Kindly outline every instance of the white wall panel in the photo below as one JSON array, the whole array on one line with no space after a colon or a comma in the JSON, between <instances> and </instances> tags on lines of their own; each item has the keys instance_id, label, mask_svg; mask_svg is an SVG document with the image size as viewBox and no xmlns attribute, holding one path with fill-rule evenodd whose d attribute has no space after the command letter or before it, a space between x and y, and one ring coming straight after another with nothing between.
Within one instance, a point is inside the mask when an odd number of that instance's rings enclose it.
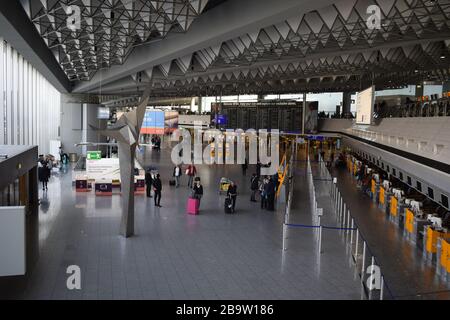
<instances>
[{"instance_id":1,"label":"white wall panel","mask_svg":"<svg viewBox=\"0 0 450 320\"><path fill-rule=\"evenodd\" d=\"M4 65L5 63L4 53L6 46L5 47L4 42L0 37L0 144L4 144L5 143L5 139L4 130L5 130L4 123L4 115L6 108L5 110L6 107L4 103L4 93L6 90L6 83L5 78L6 78Z\"/></svg>"},{"instance_id":2,"label":"white wall panel","mask_svg":"<svg viewBox=\"0 0 450 320\"><path fill-rule=\"evenodd\" d=\"M60 122L61 96L59 92L30 64L13 48L6 42L0 38L0 144L15 144L38 145L40 153L44 154L49 152L49 141L59 139L58 128Z\"/></svg>"}]
</instances>

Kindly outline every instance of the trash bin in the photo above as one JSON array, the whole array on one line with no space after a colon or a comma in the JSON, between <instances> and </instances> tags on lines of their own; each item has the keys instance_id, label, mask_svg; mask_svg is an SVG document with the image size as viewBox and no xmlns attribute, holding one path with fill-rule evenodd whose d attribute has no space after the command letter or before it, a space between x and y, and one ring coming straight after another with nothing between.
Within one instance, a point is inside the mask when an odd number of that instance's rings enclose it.
<instances>
[{"instance_id":1,"label":"trash bin","mask_svg":"<svg viewBox=\"0 0 450 320\"><path fill-rule=\"evenodd\" d=\"M78 161L78 157L76 153L70 153L69 158L70 158L70 162L74 163Z\"/></svg>"}]
</instances>

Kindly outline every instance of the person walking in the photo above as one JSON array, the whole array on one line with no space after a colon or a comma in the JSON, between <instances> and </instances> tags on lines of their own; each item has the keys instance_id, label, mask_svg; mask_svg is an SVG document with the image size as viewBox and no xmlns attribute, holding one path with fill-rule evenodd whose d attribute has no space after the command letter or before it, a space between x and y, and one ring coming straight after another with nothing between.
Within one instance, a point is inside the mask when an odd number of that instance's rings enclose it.
<instances>
[{"instance_id":1,"label":"person walking","mask_svg":"<svg viewBox=\"0 0 450 320\"><path fill-rule=\"evenodd\" d=\"M163 207L160 205L162 189L162 184L159 173L158 175L157 173L156 178L153 182L154 192L154 202L156 207Z\"/></svg>"},{"instance_id":2,"label":"person walking","mask_svg":"<svg viewBox=\"0 0 450 320\"><path fill-rule=\"evenodd\" d=\"M203 187L199 178L197 178L194 183L193 187L192 188L192 198L200 200L199 201L199 205L201 200L201 199L203 195Z\"/></svg>"},{"instance_id":3,"label":"person walking","mask_svg":"<svg viewBox=\"0 0 450 320\"><path fill-rule=\"evenodd\" d=\"M186 175L188 175L188 187L192 188L194 186L193 183L194 177L196 176L197 172L195 165L191 164L190 164L186 170Z\"/></svg>"},{"instance_id":4,"label":"person walking","mask_svg":"<svg viewBox=\"0 0 450 320\"><path fill-rule=\"evenodd\" d=\"M182 174L182 169L181 169L180 165L176 165L173 172L173 176L175 179L175 184L176 188L178 188L180 184L180 178Z\"/></svg>"},{"instance_id":5,"label":"person walking","mask_svg":"<svg viewBox=\"0 0 450 320\"><path fill-rule=\"evenodd\" d=\"M256 202L256 194L259 188L259 179L256 173L255 172L252 176L251 181L251 197L250 201L252 202Z\"/></svg>"},{"instance_id":6,"label":"person walking","mask_svg":"<svg viewBox=\"0 0 450 320\"><path fill-rule=\"evenodd\" d=\"M145 174L146 193L146 195L148 198L152 198L151 193L151 191L153 183L153 178L151 173L150 170L147 170Z\"/></svg>"},{"instance_id":7,"label":"person walking","mask_svg":"<svg viewBox=\"0 0 450 320\"><path fill-rule=\"evenodd\" d=\"M236 185L232 180L228 188L227 195L227 196L231 198L232 202L232 207L231 209L233 213L235 212L235 208L237 196L237 187Z\"/></svg>"}]
</instances>

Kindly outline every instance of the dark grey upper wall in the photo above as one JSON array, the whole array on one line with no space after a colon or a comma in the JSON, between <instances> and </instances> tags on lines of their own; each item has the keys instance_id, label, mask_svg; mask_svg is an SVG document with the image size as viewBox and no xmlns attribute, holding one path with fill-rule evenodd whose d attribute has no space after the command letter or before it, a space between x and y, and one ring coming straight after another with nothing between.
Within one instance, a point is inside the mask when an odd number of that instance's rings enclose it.
<instances>
[{"instance_id":1,"label":"dark grey upper wall","mask_svg":"<svg viewBox=\"0 0 450 320\"><path fill-rule=\"evenodd\" d=\"M72 85L53 54L48 48L46 44L27 15L19 1L15 0L3 0L0 6L0 37L4 38L9 43L29 62L59 91L64 93L72 91Z\"/></svg>"}]
</instances>

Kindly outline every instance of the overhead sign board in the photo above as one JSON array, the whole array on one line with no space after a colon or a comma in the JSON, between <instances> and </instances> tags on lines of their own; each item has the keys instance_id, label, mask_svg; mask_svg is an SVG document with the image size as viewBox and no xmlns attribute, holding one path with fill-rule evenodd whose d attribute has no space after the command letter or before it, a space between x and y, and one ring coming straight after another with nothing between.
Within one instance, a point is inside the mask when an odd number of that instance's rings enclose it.
<instances>
[{"instance_id":1,"label":"overhead sign board","mask_svg":"<svg viewBox=\"0 0 450 320\"><path fill-rule=\"evenodd\" d=\"M104 159L92 160L87 159L86 164L86 174L88 179L101 180L107 179L108 180L120 180L120 173L119 158L102 158Z\"/></svg>"},{"instance_id":2,"label":"overhead sign board","mask_svg":"<svg viewBox=\"0 0 450 320\"><path fill-rule=\"evenodd\" d=\"M356 124L368 125L372 124L374 104L375 86L372 86L367 89L358 93L357 92L356 107Z\"/></svg>"}]
</instances>

